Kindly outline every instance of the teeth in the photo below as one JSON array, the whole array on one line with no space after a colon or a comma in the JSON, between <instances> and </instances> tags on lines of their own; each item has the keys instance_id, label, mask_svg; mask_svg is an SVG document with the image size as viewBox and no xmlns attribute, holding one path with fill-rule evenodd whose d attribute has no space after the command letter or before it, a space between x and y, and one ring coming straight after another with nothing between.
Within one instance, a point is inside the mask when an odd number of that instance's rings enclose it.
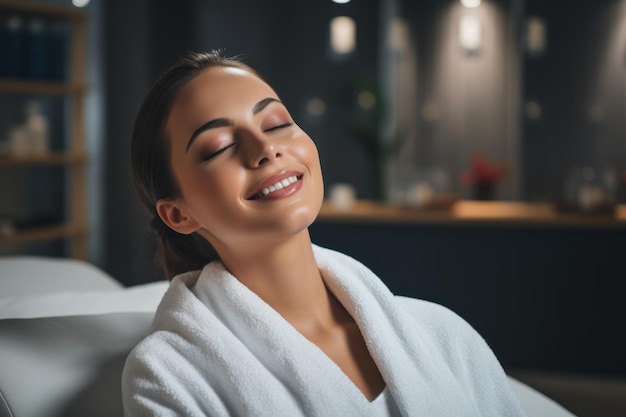
<instances>
[{"instance_id":1,"label":"teeth","mask_svg":"<svg viewBox=\"0 0 626 417\"><path fill-rule=\"evenodd\" d=\"M270 186L263 189L259 195L267 195L271 193L272 192L282 189L294 183L298 180L296 176L290 176Z\"/></svg>"}]
</instances>

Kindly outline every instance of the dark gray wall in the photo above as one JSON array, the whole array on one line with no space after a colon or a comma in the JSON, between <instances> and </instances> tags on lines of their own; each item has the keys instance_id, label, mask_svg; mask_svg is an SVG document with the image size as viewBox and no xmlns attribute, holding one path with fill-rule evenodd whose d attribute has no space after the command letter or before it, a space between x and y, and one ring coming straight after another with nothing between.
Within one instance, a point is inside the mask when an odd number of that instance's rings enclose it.
<instances>
[{"instance_id":1,"label":"dark gray wall","mask_svg":"<svg viewBox=\"0 0 626 417\"><path fill-rule=\"evenodd\" d=\"M152 9L148 0L127 1L120 0L106 1L103 7L104 55L106 92L105 97L106 104L104 145L106 161L105 165L104 234L104 268L124 284L131 285L156 279L155 271L150 260L154 245L147 233L147 220L138 204L130 179L129 160L129 146L133 120L143 96L147 91L155 72L152 62Z\"/></svg>"},{"instance_id":2,"label":"dark gray wall","mask_svg":"<svg viewBox=\"0 0 626 417\"><path fill-rule=\"evenodd\" d=\"M547 51L540 57L527 57L524 61L524 99L537 101L542 107L542 117L535 121L524 118L524 131L522 153L525 182L525 197L530 200L549 200L563 197L565 183L570 170L575 166L581 167L587 165L600 169L626 170L626 22L626 2L617 0L602 0L591 2L580 2L527 0L526 15L540 16L548 23ZM594 107L600 112L600 119L593 117Z\"/></svg>"},{"instance_id":3,"label":"dark gray wall","mask_svg":"<svg viewBox=\"0 0 626 417\"><path fill-rule=\"evenodd\" d=\"M409 23L413 34L417 58L417 107L414 112L417 123L417 162L424 167L441 167L450 175L452 191L465 198L471 198L468 188L459 182L459 175L470 168L472 153L479 152L490 161L505 162L509 165L509 175L506 182L497 188L497 199L520 200L520 182L519 145L521 138L518 115L521 95L519 41L520 18L515 0L498 0L484 1L479 8L466 9L459 1L439 1L435 0L415 2L404 0L402 4L401 14ZM459 40L459 21L466 16L474 17L480 23L482 40L479 51L470 54L462 50ZM429 118L425 108L431 109Z\"/></svg>"}]
</instances>

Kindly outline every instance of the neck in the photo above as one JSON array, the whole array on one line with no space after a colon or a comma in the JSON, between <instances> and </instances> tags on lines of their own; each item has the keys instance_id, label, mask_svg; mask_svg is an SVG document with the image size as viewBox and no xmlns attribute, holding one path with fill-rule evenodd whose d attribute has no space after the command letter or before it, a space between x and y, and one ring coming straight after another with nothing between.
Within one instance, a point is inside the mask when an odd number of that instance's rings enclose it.
<instances>
[{"instance_id":1,"label":"neck","mask_svg":"<svg viewBox=\"0 0 626 417\"><path fill-rule=\"evenodd\" d=\"M235 251L224 250L219 253L225 266L234 276L273 308L295 327L304 330L331 322L333 313L331 305L334 300L325 285L314 256L308 229L288 240L271 244L255 244L248 248L238 247Z\"/></svg>"}]
</instances>

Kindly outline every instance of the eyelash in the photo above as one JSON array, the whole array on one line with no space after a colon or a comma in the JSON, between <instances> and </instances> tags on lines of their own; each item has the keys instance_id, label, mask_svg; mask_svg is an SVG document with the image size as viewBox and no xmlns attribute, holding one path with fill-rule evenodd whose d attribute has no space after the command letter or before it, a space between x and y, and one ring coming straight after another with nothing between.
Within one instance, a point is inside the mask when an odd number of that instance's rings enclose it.
<instances>
[{"instance_id":1,"label":"eyelash","mask_svg":"<svg viewBox=\"0 0 626 417\"><path fill-rule=\"evenodd\" d=\"M208 155L203 157L201 161L206 162L218 156L233 146L237 145L235 144L237 143L233 143L229 145L224 147L219 150Z\"/></svg>"},{"instance_id":2,"label":"eyelash","mask_svg":"<svg viewBox=\"0 0 626 417\"><path fill-rule=\"evenodd\" d=\"M220 149L219 150L212 153L203 157L202 160L204 162L210 161L212 159L218 156L230 148L236 145L236 143L233 143ZM293 122L287 122L282 124L281 124L265 130L265 132L271 132L284 129L289 127L293 125Z\"/></svg>"},{"instance_id":3,"label":"eyelash","mask_svg":"<svg viewBox=\"0 0 626 417\"><path fill-rule=\"evenodd\" d=\"M287 122L280 125L276 126L275 126L266 130L265 131L265 132L269 132L279 130L292 126L294 124L291 122Z\"/></svg>"}]
</instances>

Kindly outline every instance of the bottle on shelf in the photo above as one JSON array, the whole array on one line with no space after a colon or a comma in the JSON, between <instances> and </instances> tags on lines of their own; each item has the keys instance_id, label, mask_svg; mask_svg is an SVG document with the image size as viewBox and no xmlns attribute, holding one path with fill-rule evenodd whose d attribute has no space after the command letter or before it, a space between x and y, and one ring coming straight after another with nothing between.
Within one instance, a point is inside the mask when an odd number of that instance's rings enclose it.
<instances>
[{"instance_id":1,"label":"bottle on shelf","mask_svg":"<svg viewBox=\"0 0 626 417\"><path fill-rule=\"evenodd\" d=\"M9 140L10 142L11 153L15 156L22 157L43 155L49 151L49 123L45 115L42 114L39 104L35 101L30 101L26 107L26 119L25 123L12 129Z\"/></svg>"},{"instance_id":2,"label":"bottle on shelf","mask_svg":"<svg viewBox=\"0 0 626 417\"><path fill-rule=\"evenodd\" d=\"M69 27L67 22L60 19L50 18L40 14L9 13L4 15L0 9L0 78L20 80L62 82L68 79L67 69Z\"/></svg>"},{"instance_id":3,"label":"bottle on shelf","mask_svg":"<svg viewBox=\"0 0 626 417\"><path fill-rule=\"evenodd\" d=\"M28 23L26 41L26 53L24 54L25 62L26 75L29 79L36 80L41 80L45 78L46 74L45 52L46 46L46 28L43 19L39 17L32 17Z\"/></svg>"},{"instance_id":4,"label":"bottle on shelf","mask_svg":"<svg viewBox=\"0 0 626 417\"><path fill-rule=\"evenodd\" d=\"M46 43L45 60L47 67L45 77L51 81L66 81L68 77L67 70L67 59L68 49L67 51L68 31L67 22L57 21L50 22L46 35Z\"/></svg>"},{"instance_id":5,"label":"bottle on shelf","mask_svg":"<svg viewBox=\"0 0 626 417\"><path fill-rule=\"evenodd\" d=\"M19 15L15 14L7 17L4 23L6 58L6 67L3 71L8 78L21 78L25 76L23 66L24 60L23 56L24 46L24 27L23 18Z\"/></svg>"},{"instance_id":6,"label":"bottle on shelf","mask_svg":"<svg viewBox=\"0 0 626 417\"><path fill-rule=\"evenodd\" d=\"M41 155L47 153L49 149L49 124L47 118L42 114L40 105L37 102L33 101L27 104L26 110L27 114L26 126L32 153L34 154Z\"/></svg>"}]
</instances>

